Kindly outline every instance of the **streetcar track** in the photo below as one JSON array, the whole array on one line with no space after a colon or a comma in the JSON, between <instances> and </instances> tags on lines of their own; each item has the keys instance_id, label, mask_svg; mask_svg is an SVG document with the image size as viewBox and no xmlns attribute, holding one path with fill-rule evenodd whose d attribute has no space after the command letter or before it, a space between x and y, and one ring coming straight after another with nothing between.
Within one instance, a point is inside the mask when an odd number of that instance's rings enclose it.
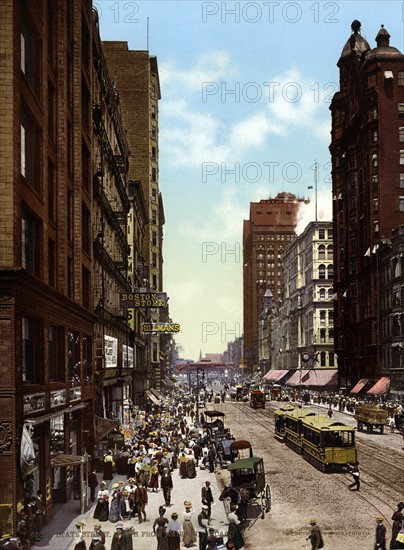
<instances>
[{"instance_id":1,"label":"streetcar track","mask_svg":"<svg viewBox=\"0 0 404 550\"><path fill-rule=\"evenodd\" d=\"M386 486L386 478L382 474L378 475L376 469L371 471L371 475L375 478L383 482L387 489L397 489L398 481L402 482L402 477L395 463L383 458L375 457L374 451L380 452L377 446L366 443L373 449L369 450L364 449L365 444L363 441L356 445L361 455L366 455L384 464L390 469L397 470L397 480L389 478L390 483ZM377 514L385 518L386 523L391 527L392 523L390 518L394 510L391 506L390 502L385 501L378 495L373 494L369 489L364 495L362 491L357 492L356 496L365 502L375 510ZM273 434L274 432L274 424L267 421L274 416L272 409L266 409L262 410L258 409L251 410L247 404L232 402L236 410L251 418L258 424L264 427ZM335 473L329 477L337 483L335 484L341 484L348 489L348 485L345 480L344 474ZM269 447L265 446L263 440L261 449L268 451ZM368 482L361 480L361 484L370 485ZM273 473L266 469L265 474L270 475ZM264 423L263 417L268 418ZM235 420L237 416L235 413ZM387 508L388 510L380 508Z\"/></svg>"}]
</instances>

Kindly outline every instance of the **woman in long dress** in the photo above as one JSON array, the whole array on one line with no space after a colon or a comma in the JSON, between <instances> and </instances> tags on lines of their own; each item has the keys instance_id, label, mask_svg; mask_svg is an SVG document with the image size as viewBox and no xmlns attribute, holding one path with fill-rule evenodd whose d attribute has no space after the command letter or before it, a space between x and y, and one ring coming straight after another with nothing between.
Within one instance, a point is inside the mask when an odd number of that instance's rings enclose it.
<instances>
[{"instance_id":1,"label":"woman in long dress","mask_svg":"<svg viewBox=\"0 0 404 550\"><path fill-rule=\"evenodd\" d=\"M104 457L104 470L103 479L106 480L112 480L113 478L113 470L114 462L112 452L111 450L108 450L108 452Z\"/></svg>"},{"instance_id":2,"label":"woman in long dress","mask_svg":"<svg viewBox=\"0 0 404 550\"><path fill-rule=\"evenodd\" d=\"M192 519L193 511L191 502L185 501L184 506L185 504L185 511L183 514L183 543L187 548L194 544L197 540L197 536L194 527L192 523Z\"/></svg>"},{"instance_id":3,"label":"woman in long dress","mask_svg":"<svg viewBox=\"0 0 404 550\"><path fill-rule=\"evenodd\" d=\"M169 521L164 515L166 511L164 507L160 506L159 509L159 517L155 521L153 525L153 531L156 535L157 541L157 550L169 550L167 533L166 532L166 527Z\"/></svg>"},{"instance_id":4,"label":"woman in long dress","mask_svg":"<svg viewBox=\"0 0 404 550\"><path fill-rule=\"evenodd\" d=\"M115 523L119 520L123 520L125 502L122 495L121 491L118 490L113 493L109 514L109 518L108 518L110 522Z\"/></svg>"},{"instance_id":5,"label":"woman in long dress","mask_svg":"<svg viewBox=\"0 0 404 550\"><path fill-rule=\"evenodd\" d=\"M107 521L109 514L109 492L106 488L106 482L100 482L100 488L97 495L97 503L94 512L93 518L102 521Z\"/></svg>"},{"instance_id":6,"label":"woman in long dress","mask_svg":"<svg viewBox=\"0 0 404 550\"><path fill-rule=\"evenodd\" d=\"M174 512L171 515L171 520L168 524L166 528L167 535L168 541L168 546L169 550L180 550L180 544L181 526L178 520L178 513Z\"/></svg>"},{"instance_id":7,"label":"woman in long dress","mask_svg":"<svg viewBox=\"0 0 404 550\"><path fill-rule=\"evenodd\" d=\"M181 477L182 478L186 478L188 477L187 472L187 463L188 459L185 453L183 452L181 452L179 459L179 473Z\"/></svg>"},{"instance_id":8,"label":"woman in long dress","mask_svg":"<svg viewBox=\"0 0 404 550\"><path fill-rule=\"evenodd\" d=\"M153 492L157 492L158 486L158 478L159 474L157 462L158 461L154 460L150 470L150 479L148 487L152 489Z\"/></svg>"}]
</instances>

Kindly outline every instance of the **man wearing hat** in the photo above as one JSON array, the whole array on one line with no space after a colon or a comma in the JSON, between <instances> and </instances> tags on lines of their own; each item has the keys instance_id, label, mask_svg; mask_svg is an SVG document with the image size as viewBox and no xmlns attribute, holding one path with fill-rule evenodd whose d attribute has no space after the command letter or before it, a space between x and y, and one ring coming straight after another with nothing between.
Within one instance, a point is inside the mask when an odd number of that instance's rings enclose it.
<instances>
[{"instance_id":1,"label":"man wearing hat","mask_svg":"<svg viewBox=\"0 0 404 550\"><path fill-rule=\"evenodd\" d=\"M98 533L94 532L91 536L91 542L89 548L91 550L105 550L105 546L101 539L101 535Z\"/></svg>"},{"instance_id":2,"label":"man wearing hat","mask_svg":"<svg viewBox=\"0 0 404 550\"><path fill-rule=\"evenodd\" d=\"M173 488L173 482L171 474L167 466L163 468L163 473L160 480L160 485L163 491L164 498L165 502L165 504L167 507L171 506L171 492Z\"/></svg>"},{"instance_id":3,"label":"man wearing hat","mask_svg":"<svg viewBox=\"0 0 404 550\"><path fill-rule=\"evenodd\" d=\"M386 528L383 523L384 519L382 516L380 516L375 518L375 519L377 523L375 535L375 539L374 550L386 550Z\"/></svg>"},{"instance_id":4,"label":"man wearing hat","mask_svg":"<svg viewBox=\"0 0 404 550\"><path fill-rule=\"evenodd\" d=\"M96 541L100 540L103 545L105 545L105 542L106 538L105 534L102 530L100 524L95 524L93 528L95 530L94 531L93 535L95 535L99 538L95 539L92 535L92 541L89 548L91 550L93 550L96 545ZM99 549L97 548L97 550L101 550Z\"/></svg>"},{"instance_id":5,"label":"man wearing hat","mask_svg":"<svg viewBox=\"0 0 404 550\"><path fill-rule=\"evenodd\" d=\"M83 521L78 521L74 524L77 530L77 534L76 532L75 537L77 541L74 547L74 550L86 550L86 543L84 539L83 530L84 525L85 527L85 522Z\"/></svg>"},{"instance_id":6,"label":"man wearing hat","mask_svg":"<svg viewBox=\"0 0 404 550\"><path fill-rule=\"evenodd\" d=\"M390 549L394 549L397 548L396 541L397 536L399 532L404 519L403 511L404 507L404 503L400 501L397 505L397 510L393 514L392 518L393 522L392 527L392 533L390 545Z\"/></svg>"},{"instance_id":7,"label":"man wearing hat","mask_svg":"<svg viewBox=\"0 0 404 550\"><path fill-rule=\"evenodd\" d=\"M203 487L202 488L201 493L202 503L208 506L208 520L210 523L211 513L211 507L214 500L212 492L209 481L205 481L205 483Z\"/></svg>"},{"instance_id":8,"label":"man wearing hat","mask_svg":"<svg viewBox=\"0 0 404 550\"><path fill-rule=\"evenodd\" d=\"M217 547L217 538L215 535L215 530L212 526L211 528L210 526L208 536L206 540L206 550L215 550Z\"/></svg>"},{"instance_id":9,"label":"man wearing hat","mask_svg":"<svg viewBox=\"0 0 404 550\"><path fill-rule=\"evenodd\" d=\"M310 520L311 532L309 536L306 540L310 540L311 542L311 550L317 550L323 548L324 545L321 532L318 526L317 525L316 519L312 519Z\"/></svg>"},{"instance_id":10,"label":"man wearing hat","mask_svg":"<svg viewBox=\"0 0 404 550\"><path fill-rule=\"evenodd\" d=\"M117 522L115 529L116 529L112 539L111 546L111 550L133 550L133 545L132 534L131 530L123 531L123 522Z\"/></svg>"},{"instance_id":11,"label":"man wearing hat","mask_svg":"<svg viewBox=\"0 0 404 550\"><path fill-rule=\"evenodd\" d=\"M148 496L147 489L142 486L140 482L138 482L137 487L134 494L134 501L136 510L138 514L138 519L139 523L142 523L142 514L143 516L143 521L146 521L146 514L145 509L148 502Z\"/></svg>"},{"instance_id":12,"label":"man wearing hat","mask_svg":"<svg viewBox=\"0 0 404 550\"><path fill-rule=\"evenodd\" d=\"M205 550L206 546L206 542L208 534L207 533L207 528L209 519L208 518L208 506L203 503L201 512L198 515L197 519L199 539L199 550Z\"/></svg>"}]
</instances>

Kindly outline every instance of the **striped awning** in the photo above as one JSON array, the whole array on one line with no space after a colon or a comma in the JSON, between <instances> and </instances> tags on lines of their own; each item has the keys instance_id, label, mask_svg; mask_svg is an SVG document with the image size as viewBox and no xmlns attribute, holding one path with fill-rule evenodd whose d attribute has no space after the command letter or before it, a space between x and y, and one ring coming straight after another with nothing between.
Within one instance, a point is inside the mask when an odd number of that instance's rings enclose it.
<instances>
[{"instance_id":1,"label":"striped awning","mask_svg":"<svg viewBox=\"0 0 404 550\"><path fill-rule=\"evenodd\" d=\"M374 395L380 395L387 394L389 390L390 386L390 378L388 377L381 377L367 392L367 394Z\"/></svg>"},{"instance_id":2,"label":"striped awning","mask_svg":"<svg viewBox=\"0 0 404 550\"><path fill-rule=\"evenodd\" d=\"M286 375L291 371L287 370L277 369L279 370L271 370L268 372L263 376L263 380L267 381L276 382L280 380L286 376Z\"/></svg>"},{"instance_id":3,"label":"striped awning","mask_svg":"<svg viewBox=\"0 0 404 550\"><path fill-rule=\"evenodd\" d=\"M150 390L146 390L145 393L146 397L148 397L154 404L159 405L162 403L157 398Z\"/></svg>"},{"instance_id":4,"label":"striped awning","mask_svg":"<svg viewBox=\"0 0 404 550\"><path fill-rule=\"evenodd\" d=\"M79 465L87 461L89 457L76 455L66 454L59 454L51 458L50 462L51 468Z\"/></svg>"},{"instance_id":5,"label":"striped awning","mask_svg":"<svg viewBox=\"0 0 404 550\"><path fill-rule=\"evenodd\" d=\"M358 394L369 381L369 379L362 379L350 390L350 394Z\"/></svg>"},{"instance_id":6,"label":"striped awning","mask_svg":"<svg viewBox=\"0 0 404 550\"><path fill-rule=\"evenodd\" d=\"M293 386L312 386L310 387L319 386L338 386L338 373L337 369L305 369L296 371L292 376L286 383L286 385Z\"/></svg>"}]
</instances>

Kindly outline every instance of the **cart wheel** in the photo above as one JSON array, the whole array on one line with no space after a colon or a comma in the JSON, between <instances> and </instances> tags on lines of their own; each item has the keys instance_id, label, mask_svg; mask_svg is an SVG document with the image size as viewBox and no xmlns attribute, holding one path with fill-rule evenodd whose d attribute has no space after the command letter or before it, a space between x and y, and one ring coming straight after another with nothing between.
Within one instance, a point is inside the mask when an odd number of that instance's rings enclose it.
<instances>
[{"instance_id":1,"label":"cart wheel","mask_svg":"<svg viewBox=\"0 0 404 550\"><path fill-rule=\"evenodd\" d=\"M271 493L269 484L267 484L265 488L265 508L267 513L270 511L271 507Z\"/></svg>"},{"instance_id":2,"label":"cart wheel","mask_svg":"<svg viewBox=\"0 0 404 550\"><path fill-rule=\"evenodd\" d=\"M261 519L264 519L265 517L265 501L264 492L262 492L261 495Z\"/></svg>"}]
</instances>

